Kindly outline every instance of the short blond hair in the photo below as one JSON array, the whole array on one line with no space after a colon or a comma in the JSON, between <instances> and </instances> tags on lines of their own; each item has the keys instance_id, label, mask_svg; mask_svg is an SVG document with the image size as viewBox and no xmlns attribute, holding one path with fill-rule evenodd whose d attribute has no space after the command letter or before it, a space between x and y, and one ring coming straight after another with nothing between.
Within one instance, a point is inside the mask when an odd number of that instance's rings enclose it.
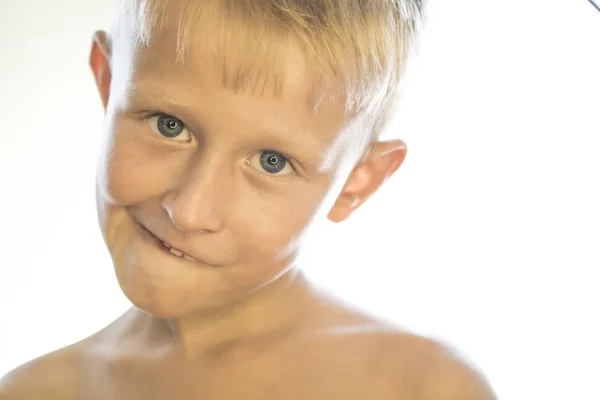
<instances>
[{"instance_id":1,"label":"short blond hair","mask_svg":"<svg viewBox=\"0 0 600 400\"><path fill-rule=\"evenodd\" d=\"M192 48L210 43L203 51L212 50L223 72L223 83L234 90L245 89L254 92L269 76L277 78L276 66L280 65L282 52L291 40L298 45L314 78L313 103L315 109L340 94L344 96L347 112L367 116L372 139L378 137L395 109L399 94L399 85L409 54L415 43L424 19L424 0L117 0L116 14L113 35L123 26L131 30L138 45L149 45L156 31L164 27L167 21L177 21L177 46L178 62L183 62L186 53ZM194 35L198 29L211 29L210 35ZM330 91L332 83L338 90ZM231 56L236 57L236 62L231 62Z\"/></svg>"}]
</instances>

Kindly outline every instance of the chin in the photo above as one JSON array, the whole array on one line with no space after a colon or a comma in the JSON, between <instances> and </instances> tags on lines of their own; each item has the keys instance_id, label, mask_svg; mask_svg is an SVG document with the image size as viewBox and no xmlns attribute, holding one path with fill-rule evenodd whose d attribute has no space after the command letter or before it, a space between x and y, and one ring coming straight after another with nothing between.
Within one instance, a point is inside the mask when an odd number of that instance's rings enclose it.
<instances>
[{"instance_id":1,"label":"chin","mask_svg":"<svg viewBox=\"0 0 600 400\"><path fill-rule=\"evenodd\" d=\"M212 310L226 306L249 296L264 287L269 286L288 271L295 256L294 252L282 255L269 263L256 262L247 264L236 262L225 265L214 266L176 256L170 253L159 240L126 213L112 214L107 224L109 236L108 249L111 255L118 283L125 296L138 308L150 314L163 318L176 318L194 313ZM256 267L262 264L262 268Z\"/></svg>"},{"instance_id":2,"label":"chin","mask_svg":"<svg viewBox=\"0 0 600 400\"><path fill-rule=\"evenodd\" d=\"M208 287L200 287L195 290L191 289L188 285L174 285L162 284L158 282L154 284L142 284L138 281L126 279L127 280L119 279L119 284L124 294L134 306L152 315L163 318L177 318L194 313L213 310L225 306L234 302L244 295L240 293L236 296L232 293L225 294L222 291L212 290Z\"/></svg>"},{"instance_id":3,"label":"chin","mask_svg":"<svg viewBox=\"0 0 600 400\"><path fill-rule=\"evenodd\" d=\"M130 300L133 305L147 313L159 318L170 319L177 319L190 314L201 311L203 307L186 303L167 294L160 296L155 295L151 297L142 293L137 293L130 291L126 292L124 289L125 296ZM205 304L203 308L212 308Z\"/></svg>"}]
</instances>

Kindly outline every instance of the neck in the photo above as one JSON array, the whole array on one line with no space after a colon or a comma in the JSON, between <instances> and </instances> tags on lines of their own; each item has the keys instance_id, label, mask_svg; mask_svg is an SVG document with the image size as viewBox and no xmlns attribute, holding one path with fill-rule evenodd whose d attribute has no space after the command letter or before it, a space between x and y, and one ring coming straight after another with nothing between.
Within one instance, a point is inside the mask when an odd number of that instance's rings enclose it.
<instances>
[{"instance_id":1,"label":"neck","mask_svg":"<svg viewBox=\"0 0 600 400\"><path fill-rule=\"evenodd\" d=\"M161 344L166 344L181 356L192 359L207 355L220 353L235 345L289 329L307 314L312 294L310 286L302 273L293 268L284 275L244 299L217 309L204 311L174 319L164 319L146 313L138 309L134 309L139 321L151 331L151 337L160 339Z\"/></svg>"}]
</instances>

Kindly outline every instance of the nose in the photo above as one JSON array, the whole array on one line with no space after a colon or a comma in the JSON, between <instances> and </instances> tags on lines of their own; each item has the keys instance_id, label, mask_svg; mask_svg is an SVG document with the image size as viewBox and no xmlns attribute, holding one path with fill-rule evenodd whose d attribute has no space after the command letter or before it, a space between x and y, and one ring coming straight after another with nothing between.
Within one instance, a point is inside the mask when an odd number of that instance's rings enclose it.
<instances>
[{"instance_id":1,"label":"nose","mask_svg":"<svg viewBox=\"0 0 600 400\"><path fill-rule=\"evenodd\" d=\"M182 231L190 232L201 231L218 231L222 225L222 215L221 211L224 204L221 197L227 194L227 186L223 171L219 171L219 165L199 162L195 167L187 169L188 173L180 179L175 188L167 193L161 201L162 208L166 211L173 224Z\"/></svg>"}]
</instances>

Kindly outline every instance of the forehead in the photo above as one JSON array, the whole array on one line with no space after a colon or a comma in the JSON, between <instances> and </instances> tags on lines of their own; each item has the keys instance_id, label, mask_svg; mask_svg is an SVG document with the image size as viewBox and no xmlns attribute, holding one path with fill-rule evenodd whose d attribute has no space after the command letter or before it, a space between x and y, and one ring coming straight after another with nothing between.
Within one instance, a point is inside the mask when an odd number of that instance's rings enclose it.
<instances>
[{"instance_id":1,"label":"forehead","mask_svg":"<svg viewBox=\"0 0 600 400\"><path fill-rule=\"evenodd\" d=\"M293 101L297 107L301 107L308 111L318 111L314 106L318 102L314 76L308 69L302 54L296 46L292 45L281 48L277 55L277 60L273 60L269 69L257 70L252 60L244 59L244 54L235 53L235 49L220 49L219 53L208 49L210 43L200 43L196 41L196 46L189 45L183 60L177 52L177 38L172 30L167 30L147 45L140 45L136 48L131 79L132 83L150 80L159 83L164 82L174 84L178 82L183 84L215 91L222 90L257 98L274 98L281 102Z\"/></svg>"},{"instance_id":2,"label":"forehead","mask_svg":"<svg viewBox=\"0 0 600 400\"><path fill-rule=\"evenodd\" d=\"M145 75L172 75L176 69L178 74L187 78L221 85L224 89L258 96L294 97L298 106L303 103L317 111L322 105L341 103L344 91L343 83L329 73L324 73L322 56L316 62L313 52L307 50L306 43L284 27L258 15L248 16L241 13L242 8L226 6L214 1L194 2L195 8L185 1L166 1L163 5L161 17L148 27L132 29L126 36L142 38L143 44L136 44L135 71L134 79L139 79ZM130 28L140 22L139 18Z\"/></svg>"}]
</instances>

